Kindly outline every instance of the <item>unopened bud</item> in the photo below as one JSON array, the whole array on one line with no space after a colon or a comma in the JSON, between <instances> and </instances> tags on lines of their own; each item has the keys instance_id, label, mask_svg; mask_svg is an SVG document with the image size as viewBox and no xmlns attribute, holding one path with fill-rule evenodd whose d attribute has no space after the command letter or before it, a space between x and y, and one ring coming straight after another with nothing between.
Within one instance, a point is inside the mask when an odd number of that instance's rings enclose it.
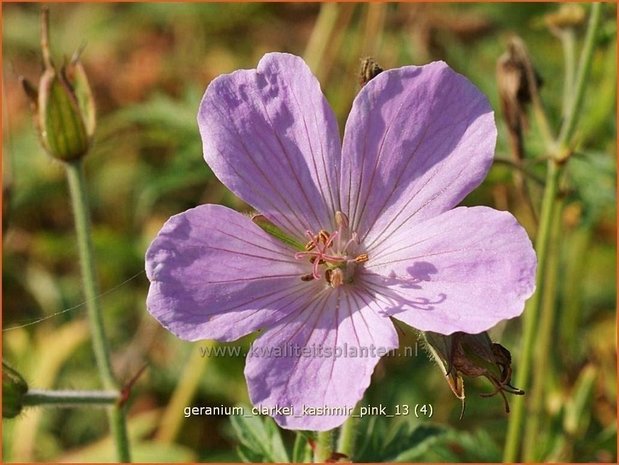
<instances>
[{"instance_id":1,"label":"unopened bud","mask_svg":"<svg viewBox=\"0 0 619 465\"><path fill-rule=\"evenodd\" d=\"M34 114L35 126L39 134L43 146L48 153L55 158L65 161L75 160L84 156L90 148L95 129L95 108L93 96L85 73L78 55L67 65L58 70L54 65L50 56L48 31L49 23L49 14L47 9L42 10L42 38L41 42L45 68L37 89L25 79L21 79L22 85L31 103Z\"/></svg>"},{"instance_id":2,"label":"unopened bud","mask_svg":"<svg viewBox=\"0 0 619 465\"><path fill-rule=\"evenodd\" d=\"M38 127L43 145L50 155L64 161L70 161L83 157L89 149L90 141L82 115L75 95L70 85L61 72L59 73L52 69L47 69L41 78L38 96Z\"/></svg>"},{"instance_id":3,"label":"unopened bud","mask_svg":"<svg viewBox=\"0 0 619 465\"><path fill-rule=\"evenodd\" d=\"M21 375L15 370L9 366L3 361L2 364L2 416L5 418L14 418L23 410L23 400L28 390L28 385Z\"/></svg>"}]
</instances>

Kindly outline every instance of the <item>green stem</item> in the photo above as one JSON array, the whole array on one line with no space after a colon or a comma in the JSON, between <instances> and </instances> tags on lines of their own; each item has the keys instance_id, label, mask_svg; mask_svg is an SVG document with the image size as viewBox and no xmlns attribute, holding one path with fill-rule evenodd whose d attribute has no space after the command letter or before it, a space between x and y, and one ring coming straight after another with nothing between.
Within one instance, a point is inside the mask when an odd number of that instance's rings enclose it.
<instances>
[{"instance_id":1,"label":"green stem","mask_svg":"<svg viewBox=\"0 0 619 465\"><path fill-rule=\"evenodd\" d=\"M315 452L314 463L323 463L332 456L333 448L333 429L328 431L318 432Z\"/></svg>"},{"instance_id":2,"label":"green stem","mask_svg":"<svg viewBox=\"0 0 619 465\"><path fill-rule=\"evenodd\" d=\"M344 423L340 429L340 432L337 445L337 452L346 455L348 459L352 460L353 456L354 449L356 436L356 430L358 423L357 419L351 416Z\"/></svg>"},{"instance_id":3,"label":"green stem","mask_svg":"<svg viewBox=\"0 0 619 465\"><path fill-rule=\"evenodd\" d=\"M107 342L98 298L99 292L95 272L90 226L90 215L82 159L66 163L65 164L73 209L81 267L82 277L87 310L91 331L93 348L97 366L105 390L113 390L117 389L112 370ZM118 459L121 462L130 462L129 442L126 425L125 413L122 405L108 409L108 413L112 434L115 439Z\"/></svg>"},{"instance_id":4,"label":"green stem","mask_svg":"<svg viewBox=\"0 0 619 465\"><path fill-rule=\"evenodd\" d=\"M543 278L546 272L548 257L548 246L552 222L554 218L554 211L557 204L556 199L560 174L569 153L566 149L566 144L570 143L582 105L585 88L588 80L597 33L600 23L600 4L596 3L592 5L590 18L584 46L580 58L575 87L575 94L555 148L551 153L551 159L548 163L547 178L540 214L540 224L535 244L538 258L538 266L536 283L538 288L528 303L524 313L523 346L515 384L524 390L528 390L533 349L536 339L539 310L543 294ZM525 404L524 397L518 397L514 399L512 413L509 422L503 460L505 462L514 462L517 458L520 442Z\"/></svg>"},{"instance_id":5,"label":"green stem","mask_svg":"<svg viewBox=\"0 0 619 465\"><path fill-rule=\"evenodd\" d=\"M515 385L522 389L527 390L538 321L538 315L543 292L543 280L548 256L547 252L552 222L559 177L560 167L554 160L550 160L547 173L546 186L541 208L539 229L535 244L538 260L538 264L536 280L536 291L528 302L523 317L524 322L523 337L523 348L519 360ZM510 415L503 461L513 463L516 459L517 451L520 441L524 409L524 397L519 396L514 399L512 411Z\"/></svg>"},{"instance_id":6,"label":"green stem","mask_svg":"<svg viewBox=\"0 0 619 465\"><path fill-rule=\"evenodd\" d=\"M563 102L563 114L566 118L571 112L571 108L574 102L573 96L574 92L575 71L576 67L575 62L575 33L572 27L559 31L558 36L561 42L564 54L565 68L565 76Z\"/></svg>"},{"instance_id":7,"label":"green stem","mask_svg":"<svg viewBox=\"0 0 619 465\"><path fill-rule=\"evenodd\" d=\"M23 404L29 406L52 406L64 408L68 408L82 406L105 406L113 404L118 401L119 395L118 391L83 391L61 390L41 390L29 389L23 399Z\"/></svg>"},{"instance_id":8,"label":"green stem","mask_svg":"<svg viewBox=\"0 0 619 465\"><path fill-rule=\"evenodd\" d=\"M556 304L556 293L558 285L558 270L559 266L562 201L556 199L553 213L554 217L551 221L550 243L548 249L548 257L543 294L538 337L534 355L532 386L530 390L531 400L529 412L526 423L524 443L524 462L536 461L539 442L539 426L543 417L545 381L547 377L548 364L552 347L552 341Z\"/></svg>"},{"instance_id":9,"label":"green stem","mask_svg":"<svg viewBox=\"0 0 619 465\"><path fill-rule=\"evenodd\" d=\"M572 138L580 112L591 68L591 64L597 36L600 24L601 10L601 3L594 3L591 7L591 13L587 31L583 48L579 62L579 67L574 88L575 95L573 97L569 112L561 129L559 139L559 145L561 149L565 149L565 145L570 143L570 139Z\"/></svg>"}]
</instances>

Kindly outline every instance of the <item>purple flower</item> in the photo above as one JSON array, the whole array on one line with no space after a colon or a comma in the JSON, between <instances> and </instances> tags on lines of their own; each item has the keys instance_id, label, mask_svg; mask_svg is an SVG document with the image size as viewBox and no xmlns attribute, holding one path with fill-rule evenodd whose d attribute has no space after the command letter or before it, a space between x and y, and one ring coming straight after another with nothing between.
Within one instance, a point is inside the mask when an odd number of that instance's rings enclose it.
<instances>
[{"instance_id":1,"label":"purple flower","mask_svg":"<svg viewBox=\"0 0 619 465\"><path fill-rule=\"evenodd\" d=\"M271 52L260 61L256 70L241 70L216 78L208 87L200 106L198 117L205 159L215 174L232 191L305 248L298 250L262 230L248 217L220 205L202 205L170 218L146 252L146 270L151 283L147 301L148 309L163 326L182 339L231 341L262 329L247 358L245 373L252 403L266 408L293 406L294 415L275 413L275 420L285 428L327 431L346 420L346 409L360 401L380 356L399 345L391 316L423 331L479 333L522 312L524 303L534 290L536 258L527 234L511 214L484 207L454 207L483 180L491 166L497 133L490 104L474 85L442 62L385 71L364 86L354 101L341 145L336 119L307 65L297 56ZM328 409L303 411L304 406Z\"/></svg>"}]
</instances>

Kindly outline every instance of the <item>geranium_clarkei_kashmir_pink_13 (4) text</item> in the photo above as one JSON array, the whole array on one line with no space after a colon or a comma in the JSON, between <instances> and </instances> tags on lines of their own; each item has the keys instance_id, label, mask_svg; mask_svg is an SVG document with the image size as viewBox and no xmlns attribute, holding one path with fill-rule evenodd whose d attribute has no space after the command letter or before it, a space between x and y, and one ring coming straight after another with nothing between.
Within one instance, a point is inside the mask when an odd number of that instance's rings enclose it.
<instances>
[{"instance_id":1,"label":"geranium_clarkei_kashmir_pink_13 (4) text","mask_svg":"<svg viewBox=\"0 0 619 465\"><path fill-rule=\"evenodd\" d=\"M169 218L146 252L146 269L150 284L146 308L164 327L183 340L234 341L254 331L261 331L246 359L245 374L251 403L269 408L280 406L333 408L327 411L347 411L362 398L381 354L399 347L393 318L422 331L479 333L520 314L534 290L537 260L529 237L510 213L483 206L456 206L483 181L493 161L497 132L492 109L486 97L467 79L442 62L385 70L363 87L354 100L341 140L335 116L311 70L301 58L287 53L267 53L254 68L216 77L208 86L199 107L198 120L205 160L215 175L228 188L302 248L268 234L249 217L221 205L201 205ZM346 415L274 415L283 428L322 431L342 425ZM291 345L329 347L331 356L304 356L305 351L288 351L288 357L274 356L271 348ZM333 356L342 345L383 348L379 351L359 351L359 357Z\"/></svg>"}]
</instances>

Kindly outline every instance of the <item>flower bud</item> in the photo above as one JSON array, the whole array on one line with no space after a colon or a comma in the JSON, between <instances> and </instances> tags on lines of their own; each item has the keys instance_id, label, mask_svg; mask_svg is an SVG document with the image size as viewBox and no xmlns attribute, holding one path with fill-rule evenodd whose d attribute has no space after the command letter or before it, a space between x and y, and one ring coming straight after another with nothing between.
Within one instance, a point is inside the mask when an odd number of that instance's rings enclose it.
<instances>
[{"instance_id":1,"label":"flower bud","mask_svg":"<svg viewBox=\"0 0 619 465\"><path fill-rule=\"evenodd\" d=\"M90 143L89 137L86 131L86 126L74 93L62 73L58 73L52 69L47 69L41 78L38 96L38 126L42 143L47 152L54 157L64 161L69 161L83 157L88 150Z\"/></svg>"},{"instance_id":2,"label":"flower bud","mask_svg":"<svg viewBox=\"0 0 619 465\"><path fill-rule=\"evenodd\" d=\"M25 395L28 390L28 386L26 382L18 372L10 367L3 360L2 365L2 414L4 418L14 418L22 411L23 405L23 400Z\"/></svg>"},{"instance_id":3,"label":"flower bud","mask_svg":"<svg viewBox=\"0 0 619 465\"><path fill-rule=\"evenodd\" d=\"M56 69L50 57L48 30L48 23L49 19L48 10L44 9L42 16L42 47L45 69L39 83L38 91L26 79L21 80L34 112L35 126L39 134L41 142L46 151L52 156L63 161L69 161L78 159L84 156L90 148L95 128L95 112L94 101L85 72L77 54L68 65L64 65L60 70Z\"/></svg>"}]
</instances>

